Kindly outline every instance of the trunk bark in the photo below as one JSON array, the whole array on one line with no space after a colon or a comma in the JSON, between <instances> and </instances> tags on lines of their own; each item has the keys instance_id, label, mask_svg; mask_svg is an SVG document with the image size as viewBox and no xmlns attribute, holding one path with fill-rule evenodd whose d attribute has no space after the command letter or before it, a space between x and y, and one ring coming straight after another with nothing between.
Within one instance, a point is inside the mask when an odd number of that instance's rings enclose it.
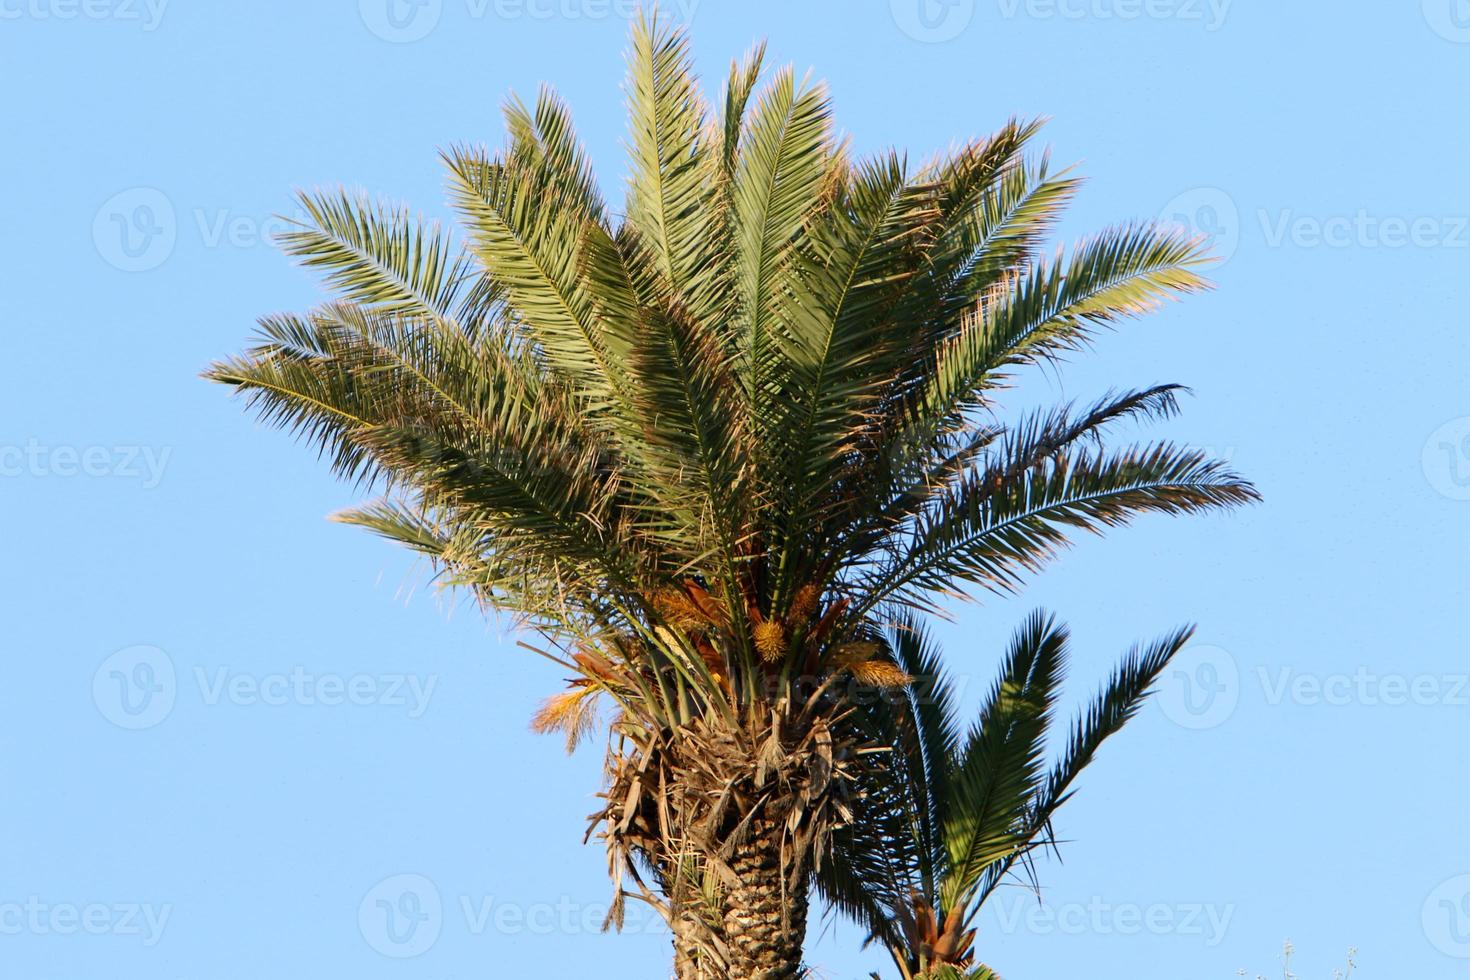
<instances>
[{"instance_id":1,"label":"trunk bark","mask_svg":"<svg viewBox=\"0 0 1470 980\"><path fill-rule=\"evenodd\" d=\"M678 918L672 926L674 958L674 971L676 980L718 980L718 975L703 963L698 943L694 936L698 925Z\"/></svg>"},{"instance_id":2,"label":"trunk bark","mask_svg":"<svg viewBox=\"0 0 1470 980\"><path fill-rule=\"evenodd\" d=\"M808 904L805 867L796 880L801 883L794 890L785 886L792 869L783 863L781 823L760 818L752 824L749 836L735 848L729 862L738 880L725 894L724 930L730 958L729 980L793 980L801 975L802 946L805 934Z\"/></svg>"}]
</instances>

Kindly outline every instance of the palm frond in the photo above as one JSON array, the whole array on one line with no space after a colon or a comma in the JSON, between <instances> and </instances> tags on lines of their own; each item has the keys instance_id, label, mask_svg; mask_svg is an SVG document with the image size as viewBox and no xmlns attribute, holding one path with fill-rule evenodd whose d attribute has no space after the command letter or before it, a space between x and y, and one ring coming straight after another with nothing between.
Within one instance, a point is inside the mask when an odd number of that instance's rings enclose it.
<instances>
[{"instance_id":1,"label":"palm frond","mask_svg":"<svg viewBox=\"0 0 1470 980\"><path fill-rule=\"evenodd\" d=\"M460 147L443 155L450 173L451 197L469 225L473 248L491 277L505 289L507 301L549 365L576 385L592 406L602 410L618 404L624 398L626 345L620 333L608 330L597 314L599 300L580 271L581 247L590 221L586 201L568 190L556 170L546 167L525 167L488 157L478 150Z\"/></svg>"},{"instance_id":2,"label":"palm frond","mask_svg":"<svg viewBox=\"0 0 1470 980\"><path fill-rule=\"evenodd\" d=\"M759 42L742 62L732 61L725 92L724 107L721 118L721 160L726 182L732 181L735 173L748 103L763 70L766 47L765 42Z\"/></svg>"},{"instance_id":3,"label":"palm frond","mask_svg":"<svg viewBox=\"0 0 1470 980\"><path fill-rule=\"evenodd\" d=\"M340 290L345 300L386 312L412 314L453 322L457 302L474 279L474 268L468 257L458 251L442 229L413 220L405 209L385 207L340 191L334 194L299 193L298 200L309 220L277 236L284 251L308 267L324 270L328 284Z\"/></svg>"},{"instance_id":4,"label":"palm frond","mask_svg":"<svg viewBox=\"0 0 1470 980\"><path fill-rule=\"evenodd\" d=\"M1010 453L944 491L895 544L893 555L875 571L858 575L854 587L865 598L853 615L861 615L887 601L927 605L934 594L952 594L954 581L971 582L994 591L1012 591L1019 585L1022 573L1038 569L1065 544L1069 530L1097 531L1126 524L1137 514L1151 512L1179 514L1240 505L1259 499L1253 488L1222 463L1199 452L1160 442L1119 451L1094 450L1055 454L1035 463L1035 447L1025 440L1013 442Z\"/></svg>"},{"instance_id":5,"label":"palm frond","mask_svg":"<svg viewBox=\"0 0 1470 980\"><path fill-rule=\"evenodd\" d=\"M728 299L723 293L725 232L717 199L719 158L707 120L707 107L697 85L685 30L642 15L633 27L628 79L631 165L626 220L647 248L657 273L672 296L696 318L717 327L716 312L728 309Z\"/></svg>"},{"instance_id":6,"label":"palm frond","mask_svg":"<svg viewBox=\"0 0 1470 980\"><path fill-rule=\"evenodd\" d=\"M1082 716L1074 721L1063 755L1043 778L1037 778L1029 812L1018 825L1017 837L1025 842L1011 857L988 868L973 899L977 908L1002 881L1017 860L1021 860L1049 829L1055 813L1070 797L1074 780L1094 759L1103 741L1120 730L1141 708L1158 677L1193 634L1193 627L1182 627L1143 647L1134 646L1115 668L1111 677Z\"/></svg>"},{"instance_id":7,"label":"palm frond","mask_svg":"<svg viewBox=\"0 0 1470 980\"><path fill-rule=\"evenodd\" d=\"M980 406L984 395L1003 380L1005 369L1080 348L1094 328L1154 310L1168 296L1205 289L1206 282L1196 270L1209 259L1201 241L1183 237L1177 230L1144 224L1114 229L1083 243L1069 257L1035 260L992 285L954 336L942 342L925 365L925 378L909 408L920 420L921 433L957 423L967 409Z\"/></svg>"},{"instance_id":8,"label":"palm frond","mask_svg":"<svg viewBox=\"0 0 1470 980\"><path fill-rule=\"evenodd\" d=\"M959 755L952 780L953 792L940 814L947 860L939 895L942 909L951 910L967 906L985 871L1014 852L1019 845L1016 830L1030 809L1032 786L1043 766L1045 735L1066 664L1068 632L1050 617L1038 612L1031 615L1016 634L1004 659L1000 679L993 687Z\"/></svg>"},{"instance_id":9,"label":"palm frond","mask_svg":"<svg viewBox=\"0 0 1470 980\"><path fill-rule=\"evenodd\" d=\"M731 190L733 238L737 256L734 286L739 296L745 335L742 347L748 357L751 389L759 391L767 366L784 278L790 268L791 247L808 216L818 207L831 153L830 105L824 85L798 88L793 72L788 67L777 74L760 98L742 137Z\"/></svg>"}]
</instances>

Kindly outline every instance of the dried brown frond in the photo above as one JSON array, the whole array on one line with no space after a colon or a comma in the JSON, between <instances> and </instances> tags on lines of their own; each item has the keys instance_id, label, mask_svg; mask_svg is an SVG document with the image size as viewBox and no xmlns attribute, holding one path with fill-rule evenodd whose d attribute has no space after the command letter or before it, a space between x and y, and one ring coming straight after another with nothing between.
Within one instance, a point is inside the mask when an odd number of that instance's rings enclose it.
<instances>
[{"instance_id":1,"label":"dried brown frond","mask_svg":"<svg viewBox=\"0 0 1470 980\"><path fill-rule=\"evenodd\" d=\"M831 603L811 632L812 637L819 641L823 639L837 621L846 611L849 605L849 600L843 598Z\"/></svg>"},{"instance_id":2,"label":"dried brown frond","mask_svg":"<svg viewBox=\"0 0 1470 980\"><path fill-rule=\"evenodd\" d=\"M595 697L597 689L583 682L574 682L573 688L547 698L530 722L532 730L542 734L561 732L565 735L569 755L596 724Z\"/></svg>"},{"instance_id":3,"label":"dried brown frond","mask_svg":"<svg viewBox=\"0 0 1470 980\"><path fill-rule=\"evenodd\" d=\"M719 674L724 668L725 664L724 659L712 643L700 637L695 643L696 650L705 664L712 673Z\"/></svg>"},{"instance_id":4,"label":"dried brown frond","mask_svg":"<svg viewBox=\"0 0 1470 980\"><path fill-rule=\"evenodd\" d=\"M683 585L686 596L699 615L711 625L718 628L724 628L729 622L728 608L722 600L692 580L686 580Z\"/></svg>"},{"instance_id":5,"label":"dried brown frond","mask_svg":"<svg viewBox=\"0 0 1470 980\"><path fill-rule=\"evenodd\" d=\"M572 659L589 677L593 677L603 680L612 680L616 676L614 666L608 659L598 652L588 647L582 647L572 655Z\"/></svg>"}]
</instances>

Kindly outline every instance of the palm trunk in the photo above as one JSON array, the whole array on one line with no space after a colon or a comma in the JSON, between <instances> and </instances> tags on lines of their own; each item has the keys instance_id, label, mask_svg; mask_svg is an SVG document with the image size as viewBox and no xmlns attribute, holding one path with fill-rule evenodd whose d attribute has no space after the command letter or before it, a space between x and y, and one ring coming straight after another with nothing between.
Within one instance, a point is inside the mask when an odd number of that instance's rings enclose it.
<instances>
[{"instance_id":1,"label":"palm trunk","mask_svg":"<svg viewBox=\"0 0 1470 980\"><path fill-rule=\"evenodd\" d=\"M782 859L782 828L779 822L761 818L753 823L748 837L735 846L729 862L737 881L725 894L724 930L730 958L729 980L793 980L801 975L802 946L805 934L808 903L805 873L798 875L799 886L794 889L786 887L788 872Z\"/></svg>"},{"instance_id":2,"label":"palm trunk","mask_svg":"<svg viewBox=\"0 0 1470 980\"><path fill-rule=\"evenodd\" d=\"M674 973L678 980L795 980L801 976L812 857L826 845L828 833L850 814L839 803L853 781L853 742L844 734L836 738L825 719L777 717L769 723L735 727L718 718L700 718L647 746L615 747L609 754L607 806L592 818L607 840L612 867L652 867L669 912Z\"/></svg>"},{"instance_id":3,"label":"palm trunk","mask_svg":"<svg viewBox=\"0 0 1470 980\"><path fill-rule=\"evenodd\" d=\"M672 925L674 957L674 972L676 980L719 980L719 974L708 965L701 953L696 934L699 925L686 919L678 918Z\"/></svg>"}]
</instances>

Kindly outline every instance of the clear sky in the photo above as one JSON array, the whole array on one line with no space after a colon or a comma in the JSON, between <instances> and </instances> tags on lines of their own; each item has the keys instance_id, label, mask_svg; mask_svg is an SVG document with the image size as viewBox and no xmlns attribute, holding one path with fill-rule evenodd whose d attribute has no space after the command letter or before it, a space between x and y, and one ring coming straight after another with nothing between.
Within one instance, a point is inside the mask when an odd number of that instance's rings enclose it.
<instances>
[{"instance_id":1,"label":"clear sky","mask_svg":"<svg viewBox=\"0 0 1470 980\"><path fill-rule=\"evenodd\" d=\"M426 588L424 571L390 546L324 518L357 498L292 438L258 424L196 372L246 342L256 314L312 304L319 287L267 244L293 188L344 183L445 216L437 149L458 140L500 142L502 97L551 81L568 100L614 199L624 176L621 88L628 0L257 0L0 0L4 221L0 247L0 582L5 628L0 710L0 977L71 980L664 976L666 940L644 915L620 938L596 930L609 894L601 851L579 843L599 785L596 745L567 760L558 741L529 734L526 719L560 678L502 629ZM1277 976L1282 940L1292 938L1302 980L1326 980L1356 945L1361 978L1448 980L1470 972L1470 688L1465 625L1470 526L1470 193L1466 193L1470 12L1463 0L1338 3L1255 0L837 0L770 3L682 0L665 7L689 22L706 80L762 36L776 57L831 81L840 124L860 152L897 144L918 158L1019 115L1046 114L1055 157L1090 176L1063 237L1129 218L1163 215L1217 236L1219 289L1103 338L1094 354L1038 378L1021 397L1092 398L1111 386L1183 381L1195 392L1165 431L1227 456L1264 491L1263 506L1206 520L1158 518L1078 546L1018 597L962 607L942 635L972 698L990 679L1003 638L1031 607L1050 607L1075 628L1074 694L1082 699L1130 642L1193 619L1200 638L1153 706L1105 750L1060 819L1061 859L1042 865L1043 901L1013 889L983 916L979 952L1010 980L1228 980L1240 969ZM817 922L810 957L820 976L846 980L886 965L849 925Z\"/></svg>"}]
</instances>

